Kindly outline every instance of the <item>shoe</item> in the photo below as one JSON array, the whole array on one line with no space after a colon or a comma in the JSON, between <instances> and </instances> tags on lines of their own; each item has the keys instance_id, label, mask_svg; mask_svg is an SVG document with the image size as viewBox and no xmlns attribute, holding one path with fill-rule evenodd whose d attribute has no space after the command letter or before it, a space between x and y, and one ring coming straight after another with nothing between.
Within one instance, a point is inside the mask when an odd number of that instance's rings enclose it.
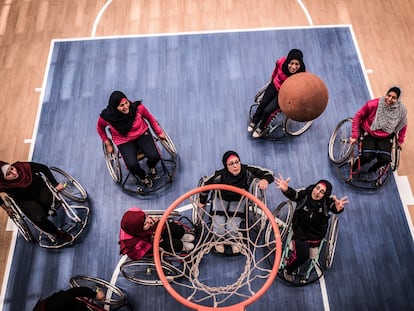
<instances>
[{"instance_id":1,"label":"shoe","mask_svg":"<svg viewBox=\"0 0 414 311\"><path fill-rule=\"evenodd\" d=\"M187 252L188 252L194 249L194 245L193 243L183 242L183 246L182 251Z\"/></svg>"},{"instance_id":2,"label":"shoe","mask_svg":"<svg viewBox=\"0 0 414 311\"><path fill-rule=\"evenodd\" d=\"M153 185L152 181L147 175L142 181L145 187L147 188L151 188Z\"/></svg>"},{"instance_id":3,"label":"shoe","mask_svg":"<svg viewBox=\"0 0 414 311\"><path fill-rule=\"evenodd\" d=\"M194 241L195 239L194 235L190 234L186 234L188 233L184 234L182 238L181 237L181 241L185 242L189 242L189 243Z\"/></svg>"},{"instance_id":4,"label":"shoe","mask_svg":"<svg viewBox=\"0 0 414 311\"><path fill-rule=\"evenodd\" d=\"M232 249L232 253L235 254L239 254L240 252L241 251L239 246L237 245L232 245L231 247Z\"/></svg>"},{"instance_id":5,"label":"shoe","mask_svg":"<svg viewBox=\"0 0 414 311\"><path fill-rule=\"evenodd\" d=\"M59 229L57 235L58 241L61 242L68 243L73 241L74 239L74 237L70 234L69 233Z\"/></svg>"},{"instance_id":6,"label":"shoe","mask_svg":"<svg viewBox=\"0 0 414 311\"><path fill-rule=\"evenodd\" d=\"M252 136L253 138L257 138L261 137L263 130L259 128L258 128L253 132Z\"/></svg>"},{"instance_id":7,"label":"shoe","mask_svg":"<svg viewBox=\"0 0 414 311\"><path fill-rule=\"evenodd\" d=\"M223 244L219 244L215 245L215 251L220 254L224 254L225 250L225 248Z\"/></svg>"},{"instance_id":8,"label":"shoe","mask_svg":"<svg viewBox=\"0 0 414 311\"><path fill-rule=\"evenodd\" d=\"M293 282L295 278L294 274L291 272L290 272L285 268L283 271L283 276L285 280L289 282Z\"/></svg>"},{"instance_id":9,"label":"shoe","mask_svg":"<svg viewBox=\"0 0 414 311\"><path fill-rule=\"evenodd\" d=\"M250 122L249 126L248 126L247 130L249 133L253 132L256 126L257 125L253 122Z\"/></svg>"},{"instance_id":10,"label":"shoe","mask_svg":"<svg viewBox=\"0 0 414 311\"><path fill-rule=\"evenodd\" d=\"M157 173L157 169L155 168L150 168L149 175L151 178L151 179L155 181L156 180L160 179L160 175Z\"/></svg>"}]
</instances>

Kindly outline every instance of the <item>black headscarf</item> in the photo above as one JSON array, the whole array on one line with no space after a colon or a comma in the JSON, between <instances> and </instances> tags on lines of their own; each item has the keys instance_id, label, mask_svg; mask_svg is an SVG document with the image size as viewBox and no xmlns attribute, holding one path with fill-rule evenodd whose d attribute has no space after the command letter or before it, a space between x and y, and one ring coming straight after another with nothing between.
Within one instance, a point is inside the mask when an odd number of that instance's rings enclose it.
<instances>
[{"instance_id":1,"label":"black headscarf","mask_svg":"<svg viewBox=\"0 0 414 311\"><path fill-rule=\"evenodd\" d=\"M320 180L316 183L311 185L306 188L306 192L308 193L308 199L312 208L318 208L324 205L327 199L331 196L332 192L332 185L329 181L325 180ZM326 187L326 191L322 199L320 200L313 200L311 195L313 190L319 183L323 183Z\"/></svg>"},{"instance_id":2,"label":"black headscarf","mask_svg":"<svg viewBox=\"0 0 414 311\"><path fill-rule=\"evenodd\" d=\"M128 99L125 94L120 91L114 91L110 96L108 104L106 108L101 112L100 116L108 122L122 135L126 136L131 129L136 116L137 106L141 103L140 101L132 103ZM129 113L125 114L121 112L117 109L122 99L126 98L130 103Z\"/></svg>"},{"instance_id":3,"label":"black headscarf","mask_svg":"<svg viewBox=\"0 0 414 311\"><path fill-rule=\"evenodd\" d=\"M289 51L286 61L284 62L282 66L282 70L287 76L291 76L292 74L288 69L288 65L293 59L298 60L300 64L300 66L299 70L295 73L304 72L306 71L305 65L303 61L303 54L301 50L297 49L293 49Z\"/></svg>"},{"instance_id":4,"label":"black headscarf","mask_svg":"<svg viewBox=\"0 0 414 311\"><path fill-rule=\"evenodd\" d=\"M222 176L221 182L225 184L227 184L238 187L239 188L245 189L247 190L249 185L247 183L247 174L246 165L243 165L240 163L241 167L241 171L238 175L234 175L228 170L227 161L231 156L236 156L240 162L240 157L235 151L228 151L223 154L222 160L224 167L224 173Z\"/></svg>"}]
</instances>

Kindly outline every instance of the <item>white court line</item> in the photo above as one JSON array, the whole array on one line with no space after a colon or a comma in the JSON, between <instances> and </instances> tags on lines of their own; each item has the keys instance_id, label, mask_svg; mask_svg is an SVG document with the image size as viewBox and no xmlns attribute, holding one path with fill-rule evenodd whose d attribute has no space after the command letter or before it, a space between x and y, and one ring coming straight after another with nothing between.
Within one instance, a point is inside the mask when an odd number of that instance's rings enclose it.
<instances>
[{"instance_id":1,"label":"white court line","mask_svg":"<svg viewBox=\"0 0 414 311\"><path fill-rule=\"evenodd\" d=\"M297 1L301 7L308 21L309 25L314 26L313 21L306 7L302 2L301 0L297 0Z\"/></svg>"},{"instance_id":2,"label":"white court line","mask_svg":"<svg viewBox=\"0 0 414 311\"><path fill-rule=\"evenodd\" d=\"M93 29L92 27L91 37L95 37L96 33L96 30L102 16L107 8L112 2L112 0L108 0L98 13L98 14L94 22Z\"/></svg>"}]
</instances>

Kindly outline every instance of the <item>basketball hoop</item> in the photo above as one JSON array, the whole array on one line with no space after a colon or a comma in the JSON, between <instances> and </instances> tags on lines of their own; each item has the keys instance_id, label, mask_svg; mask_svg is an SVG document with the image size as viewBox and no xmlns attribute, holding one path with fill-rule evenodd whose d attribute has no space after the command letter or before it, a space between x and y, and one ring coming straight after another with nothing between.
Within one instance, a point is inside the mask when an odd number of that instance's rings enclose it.
<instances>
[{"instance_id":1,"label":"basketball hoop","mask_svg":"<svg viewBox=\"0 0 414 311\"><path fill-rule=\"evenodd\" d=\"M159 278L167 291L179 302L189 308L200 311L209 311L217 309L229 311L241 311L261 297L270 287L277 275L282 253L282 247L279 229L274 217L262 201L249 192L233 186L221 184L214 184L196 188L184 194L172 203L161 218L154 237L154 260ZM188 253L172 251L168 252L160 248L160 238L163 230L169 230L169 224L167 220L172 212L178 208L191 205L193 209L200 209L197 214L198 229L199 235L196 240L194 249ZM215 199L206 204L213 204L225 205L227 201L222 199L222 191L240 194L240 200L235 203L236 210L231 212L225 211L226 220L230 223L235 216L245 212L244 222L234 234L234 229L225 230L224 234L218 235L212 228L212 216L207 207L203 208L198 207L198 199L201 193L212 193ZM213 250L219 236L220 242L232 247L236 245L240 252L238 256L229 257L213 254ZM174 265L178 277L167 278L163 270L166 265L171 266L171 258L180 263ZM269 222L274 232L274 240L268 241L265 237L266 226L260 225L264 221ZM213 277L212 269L220 266L220 275Z\"/></svg>"}]
</instances>

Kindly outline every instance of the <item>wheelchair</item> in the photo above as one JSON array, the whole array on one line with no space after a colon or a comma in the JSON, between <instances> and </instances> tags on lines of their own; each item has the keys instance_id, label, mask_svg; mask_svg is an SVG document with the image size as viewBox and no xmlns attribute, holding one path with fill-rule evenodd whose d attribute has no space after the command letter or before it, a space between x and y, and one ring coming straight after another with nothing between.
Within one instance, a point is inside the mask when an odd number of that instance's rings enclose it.
<instances>
[{"instance_id":1,"label":"wheelchair","mask_svg":"<svg viewBox=\"0 0 414 311\"><path fill-rule=\"evenodd\" d=\"M353 118L349 117L339 122L330 137L328 148L328 155L331 161L336 167L338 176L349 185L355 188L365 190L375 190L379 189L388 181L391 176L393 171L397 170L399 165L401 149L394 135L393 140L391 154L391 162L381 168L376 172L368 173L365 168L361 168L360 161L360 157L362 150L362 144L363 136L361 136L355 144L350 144L350 140L352 129L352 122ZM354 172L352 169L354 163L358 163L359 172Z\"/></svg>"},{"instance_id":2,"label":"wheelchair","mask_svg":"<svg viewBox=\"0 0 414 311\"><path fill-rule=\"evenodd\" d=\"M84 275L76 275L70 279L70 284L72 288L77 287L86 287L90 288L94 290L100 289L105 295L104 300L100 301L94 299L82 298L77 298L86 304L89 310L94 311L117 310L128 306L128 310L133 310L130 306L127 301L126 296L122 290L113 284L105 280L98 278L90 276Z\"/></svg>"},{"instance_id":3,"label":"wheelchair","mask_svg":"<svg viewBox=\"0 0 414 311\"><path fill-rule=\"evenodd\" d=\"M177 165L177 150L171 138L162 126L159 124L165 135L166 139L164 140L160 139L152 129L148 122L147 123L155 143L160 153L161 159L157 165L157 170L160 175L160 179L152 181L154 185L150 188L146 188L141 181L137 181L135 176L134 176L129 172L126 173L125 179L123 179L124 172L120 162L122 156L118 148L112 140L112 136L109 127L106 127L105 131L112 144L114 149L113 153L107 153L104 142L102 144L106 165L111 177L115 183L120 184L123 190L129 193L144 195L152 193L168 185L173 181ZM137 161L143 161L146 157L142 151L138 151L137 156Z\"/></svg>"},{"instance_id":4,"label":"wheelchair","mask_svg":"<svg viewBox=\"0 0 414 311\"><path fill-rule=\"evenodd\" d=\"M79 182L73 177L61 169L54 167L49 167L57 181L65 186L64 190L59 191L55 189L45 175L40 175L51 192L53 200L48 214L53 217L54 222L57 227L69 233L74 237L73 241L67 242L61 242L53 235L44 231L34 224L22 211L14 199L5 193L0 193L4 203L3 207L16 226L19 232L26 241L33 242L37 239L40 247L52 249L61 248L70 245L82 234L88 223L90 211L87 202L87 192Z\"/></svg>"},{"instance_id":5,"label":"wheelchair","mask_svg":"<svg viewBox=\"0 0 414 311\"><path fill-rule=\"evenodd\" d=\"M284 138L288 136L298 136L302 134L308 130L311 126L313 122L312 120L310 121L302 122L293 120L285 116L280 107L271 114L266 122L264 129L260 137L265 139L272 140L279 140ZM256 95L254 101L255 103L250 106L249 113L249 122L251 122L254 115L258 107L266 89L269 83L273 83L270 81L260 89Z\"/></svg>"},{"instance_id":6,"label":"wheelchair","mask_svg":"<svg viewBox=\"0 0 414 311\"><path fill-rule=\"evenodd\" d=\"M127 260L121 264L120 269L122 275L128 280L138 285L151 286L159 286L163 285L158 276L152 252L144 257L138 260ZM176 256L171 256L167 253L162 253L163 259L162 268L164 273L169 280L182 277L179 268L182 264L188 254L183 251ZM168 219L179 223L184 227L186 232L196 235L195 229L193 224L188 217L183 215L177 211L173 211L168 217ZM153 217L160 217L164 214L165 210L145 210L146 215Z\"/></svg>"},{"instance_id":7,"label":"wheelchair","mask_svg":"<svg viewBox=\"0 0 414 311\"><path fill-rule=\"evenodd\" d=\"M293 250L292 245L293 235L292 222L294 210L293 202L289 201L284 201L275 209L274 214L278 224L282 222L283 226L279 225L282 239L283 248L281 262L279 268L279 274L281 278L292 285L299 286L310 284L320 279L323 275L325 271L332 267L337 242L339 218L335 215L330 215L328 230L326 235L318 247L311 247L308 261L301 266L292 283L284 279L283 275L283 271L287 264L288 258L290 257ZM280 220L278 216L283 211L288 211L291 217L287 217L285 222ZM272 238L270 235L265 238Z\"/></svg>"}]
</instances>

